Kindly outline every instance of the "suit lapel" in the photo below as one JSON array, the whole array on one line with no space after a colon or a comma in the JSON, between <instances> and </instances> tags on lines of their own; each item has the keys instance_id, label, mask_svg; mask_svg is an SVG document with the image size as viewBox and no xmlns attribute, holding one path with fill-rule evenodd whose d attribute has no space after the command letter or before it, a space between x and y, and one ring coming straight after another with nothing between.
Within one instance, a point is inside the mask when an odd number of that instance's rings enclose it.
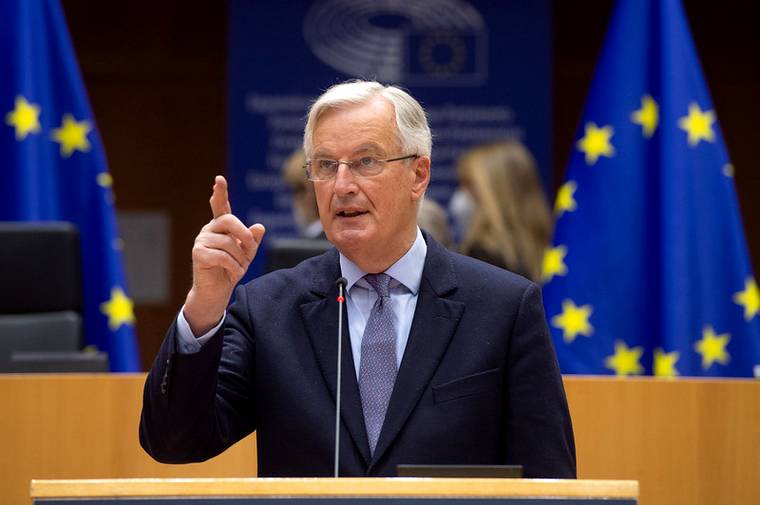
<instances>
[{"instance_id":1,"label":"suit lapel","mask_svg":"<svg viewBox=\"0 0 760 505\"><path fill-rule=\"evenodd\" d=\"M324 269L317 269L312 284L312 292L318 299L301 304L300 309L314 353L325 383L334 402L336 398L336 387L337 379L336 372L337 350L336 336L338 329L336 296L338 291L333 282L341 275L337 254L334 250L325 261ZM342 381L341 418L351 437L368 466L370 461L369 448L364 423L349 336L347 315L344 304L341 367Z\"/></svg>"},{"instance_id":2,"label":"suit lapel","mask_svg":"<svg viewBox=\"0 0 760 505\"><path fill-rule=\"evenodd\" d=\"M464 303L446 299L444 296L456 288L456 280L448 251L431 239L425 234L428 248L418 299L407 345L400 367L383 426L373 458L373 462L378 461L399 433L414 409L433 376L446 350L464 311Z\"/></svg>"}]
</instances>

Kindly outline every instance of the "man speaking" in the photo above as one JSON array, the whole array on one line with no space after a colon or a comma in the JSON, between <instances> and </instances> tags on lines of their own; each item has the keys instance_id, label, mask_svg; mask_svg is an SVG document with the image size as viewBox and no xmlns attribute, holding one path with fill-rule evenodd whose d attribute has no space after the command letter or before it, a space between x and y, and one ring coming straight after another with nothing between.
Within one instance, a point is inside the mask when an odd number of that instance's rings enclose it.
<instances>
[{"instance_id":1,"label":"man speaking","mask_svg":"<svg viewBox=\"0 0 760 505\"><path fill-rule=\"evenodd\" d=\"M431 135L422 106L403 90L373 82L354 81L330 87L311 107L305 130L306 176L313 182L324 232L336 248L289 269L272 272L235 289L254 257L265 230L260 223L246 228L231 212L225 179L217 176L210 202L214 218L198 233L193 250L193 284L181 311L166 337L146 381L140 429L141 445L158 461L172 463L199 462L214 456L256 430L259 476L330 476L333 472L338 316L336 279L347 279L342 360L339 475L344 476L395 476L397 464L523 465L525 477L574 478L576 473L573 434L561 378L544 317L539 288L522 277L448 251L416 227L416 212L430 180Z\"/></svg>"}]
</instances>

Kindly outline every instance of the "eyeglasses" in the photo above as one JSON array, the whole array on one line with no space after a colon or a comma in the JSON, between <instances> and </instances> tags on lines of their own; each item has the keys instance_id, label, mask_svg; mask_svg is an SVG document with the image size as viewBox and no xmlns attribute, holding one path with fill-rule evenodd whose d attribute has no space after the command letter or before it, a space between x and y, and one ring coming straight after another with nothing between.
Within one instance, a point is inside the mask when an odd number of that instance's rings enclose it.
<instances>
[{"instance_id":1,"label":"eyeglasses","mask_svg":"<svg viewBox=\"0 0 760 505\"><path fill-rule=\"evenodd\" d=\"M365 156L355 160L338 160L322 158L316 158L308 161L304 166L308 179L312 181L325 181L334 179L341 164L346 164L353 175L361 177L371 177L380 174L383 170L386 163L410 159L416 159L420 155L412 154L399 157L387 159L381 159L371 156Z\"/></svg>"}]
</instances>

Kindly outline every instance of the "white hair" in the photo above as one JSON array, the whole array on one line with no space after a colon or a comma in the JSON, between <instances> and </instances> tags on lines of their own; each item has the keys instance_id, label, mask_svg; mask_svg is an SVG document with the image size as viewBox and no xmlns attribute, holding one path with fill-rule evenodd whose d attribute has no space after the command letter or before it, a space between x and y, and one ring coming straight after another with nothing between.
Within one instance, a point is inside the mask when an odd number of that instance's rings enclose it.
<instances>
[{"instance_id":1,"label":"white hair","mask_svg":"<svg viewBox=\"0 0 760 505\"><path fill-rule=\"evenodd\" d=\"M304 150L307 156L311 155L313 134L318 122L322 116L327 111L365 103L378 96L385 98L394 107L397 130L396 135L405 154L415 154L421 156L430 156L432 148L432 137L425 112L421 105L410 95L406 91L394 86L384 86L377 82L371 81L353 80L331 86L310 107L304 133L303 144Z\"/></svg>"}]
</instances>

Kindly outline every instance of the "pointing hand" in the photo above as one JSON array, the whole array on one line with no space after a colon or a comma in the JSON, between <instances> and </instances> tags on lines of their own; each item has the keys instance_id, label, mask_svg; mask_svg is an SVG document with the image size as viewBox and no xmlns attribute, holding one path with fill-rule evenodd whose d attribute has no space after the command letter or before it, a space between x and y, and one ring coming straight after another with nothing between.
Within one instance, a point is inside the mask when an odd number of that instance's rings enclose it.
<instances>
[{"instance_id":1,"label":"pointing hand","mask_svg":"<svg viewBox=\"0 0 760 505\"><path fill-rule=\"evenodd\" d=\"M245 274L256 254L265 232L264 226L258 223L248 227L232 214L229 201L227 180L221 176L216 176L210 203L213 219L203 227L196 238L192 252L193 276L193 284L185 303L184 314L194 334L198 336L206 332L219 322L228 304L235 286Z\"/></svg>"}]
</instances>

